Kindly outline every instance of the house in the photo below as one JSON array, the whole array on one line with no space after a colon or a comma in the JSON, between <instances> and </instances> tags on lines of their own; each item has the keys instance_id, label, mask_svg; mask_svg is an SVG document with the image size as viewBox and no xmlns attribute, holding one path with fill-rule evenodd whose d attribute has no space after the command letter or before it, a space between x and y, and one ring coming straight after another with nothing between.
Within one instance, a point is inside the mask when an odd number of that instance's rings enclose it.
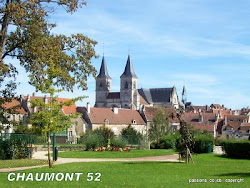
<instances>
[{"instance_id":1,"label":"house","mask_svg":"<svg viewBox=\"0 0 250 188\"><path fill-rule=\"evenodd\" d=\"M246 115L225 115L222 128L222 137L229 138L231 137L232 138L236 136L239 137L241 136L241 131L239 130L243 130L241 126L245 124L248 125L246 124L250 123L250 116Z\"/></svg>"},{"instance_id":2,"label":"house","mask_svg":"<svg viewBox=\"0 0 250 188\"><path fill-rule=\"evenodd\" d=\"M147 125L147 128L150 129L150 126L153 119L159 110L161 110L165 113L168 118L169 124L171 127L173 132L174 131L179 130L180 126L179 120L176 116L176 112L174 108L162 108L156 107L144 106L140 111L141 114L145 121Z\"/></svg>"},{"instance_id":3,"label":"house","mask_svg":"<svg viewBox=\"0 0 250 188\"><path fill-rule=\"evenodd\" d=\"M220 120L218 116L218 115L212 113L202 112L200 109L198 113L193 113L185 112L181 117L186 123L192 125L194 129L200 130L201 132L205 132L205 131L212 134L215 138L219 132L218 127Z\"/></svg>"},{"instance_id":4,"label":"house","mask_svg":"<svg viewBox=\"0 0 250 188\"><path fill-rule=\"evenodd\" d=\"M0 122L0 126L1 124L3 126L3 130L2 128L1 133L12 133L14 128L13 125L14 122L18 123L21 122L25 124L26 123L26 119L28 116L28 114L20 104L19 100L13 99L9 102L7 102L2 105L2 108L6 109L6 111L10 110L9 111L11 112L5 112L3 115L9 120L7 121L13 122L9 124L2 124L2 122Z\"/></svg>"},{"instance_id":5,"label":"house","mask_svg":"<svg viewBox=\"0 0 250 188\"><path fill-rule=\"evenodd\" d=\"M30 117L33 113L39 111L38 107L33 107L32 108L30 100L40 99L46 103L48 103L51 101L51 97L43 96L35 96L35 93L33 93L32 96L28 95L27 96L21 95L20 96L19 100L13 100L9 103L6 104L6 108L7 106L8 108L18 106L17 111L15 111L19 114L9 114L9 120L13 120L17 122L21 120L23 124L28 127L31 127L32 125L27 123L26 118ZM65 141L65 142L72 143L76 143L77 139L78 138L82 135L84 131L83 128L84 124L84 120L83 120L80 115L79 117L72 119L71 120L72 123L68 129L64 131L60 132L60 135L64 137ZM76 110L76 104L74 104L70 106L62 106L62 110L61 111L64 115L68 115L77 113ZM71 99L63 98L57 98L58 102L65 102L69 100ZM12 129L6 131L10 133L14 132L13 127L12 125Z\"/></svg>"},{"instance_id":6,"label":"house","mask_svg":"<svg viewBox=\"0 0 250 188\"><path fill-rule=\"evenodd\" d=\"M142 134L145 135L147 130L146 123L143 119L139 112L137 110L125 109L115 107L111 108L99 108L95 107L91 108L89 103L87 103L87 107L79 107L77 108L78 112L82 113L83 118L86 123L84 129L87 130L94 130L103 126L105 126L111 129L115 134L115 135L119 135L123 129L130 125L136 130Z\"/></svg>"}]
</instances>

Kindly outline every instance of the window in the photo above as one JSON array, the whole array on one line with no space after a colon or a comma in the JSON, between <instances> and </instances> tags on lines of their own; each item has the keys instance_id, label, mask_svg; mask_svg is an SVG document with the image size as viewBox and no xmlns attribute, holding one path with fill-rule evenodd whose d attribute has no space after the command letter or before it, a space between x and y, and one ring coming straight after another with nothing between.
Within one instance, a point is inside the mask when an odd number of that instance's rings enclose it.
<instances>
[{"instance_id":1,"label":"window","mask_svg":"<svg viewBox=\"0 0 250 188\"><path fill-rule=\"evenodd\" d=\"M21 115L19 115L19 121L21 121Z\"/></svg>"},{"instance_id":2,"label":"window","mask_svg":"<svg viewBox=\"0 0 250 188\"><path fill-rule=\"evenodd\" d=\"M123 88L128 89L128 82L126 80L125 87Z\"/></svg>"},{"instance_id":3,"label":"window","mask_svg":"<svg viewBox=\"0 0 250 188\"><path fill-rule=\"evenodd\" d=\"M105 124L109 124L109 120L107 119L105 119L104 122Z\"/></svg>"},{"instance_id":4,"label":"window","mask_svg":"<svg viewBox=\"0 0 250 188\"><path fill-rule=\"evenodd\" d=\"M69 131L69 137L72 137L72 131Z\"/></svg>"},{"instance_id":5,"label":"window","mask_svg":"<svg viewBox=\"0 0 250 188\"><path fill-rule=\"evenodd\" d=\"M234 119L230 119L231 123L233 120Z\"/></svg>"},{"instance_id":6,"label":"window","mask_svg":"<svg viewBox=\"0 0 250 188\"><path fill-rule=\"evenodd\" d=\"M136 120L133 119L132 122L132 124L136 124Z\"/></svg>"},{"instance_id":7,"label":"window","mask_svg":"<svg viewBox=\"0 0 250 188\"><path fill-rule=\"evenodd\" d=\"M104 87L103 86L102 81L100 84L100 88Z\"/></svg>"},{"instance_id":8,"label":"window","mask_svg":"<svg viewBox=\"0 0 250 188\"><path fill-rule=\"evenodd\" d=\"M134 86L133 86L135 90L136 88L136 81L134 81Z\"/></svg>"},{"instance_id":9,"label":"window","mask_svg":"<svg viewBox=\"0 0 250 188\"><path fill-rule=\"evenodd\" d=\"M13 115L13 121L15 121L15 115Z\"/></svg>"}]
</instances>

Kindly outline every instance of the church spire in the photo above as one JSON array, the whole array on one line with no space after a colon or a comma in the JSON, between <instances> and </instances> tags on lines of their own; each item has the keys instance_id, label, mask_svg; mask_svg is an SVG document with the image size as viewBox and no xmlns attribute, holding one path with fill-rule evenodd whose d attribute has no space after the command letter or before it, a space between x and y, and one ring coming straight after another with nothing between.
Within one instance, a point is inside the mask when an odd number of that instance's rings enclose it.
<instances>
[{"instance_id":1,"label":"church spire","mask_svg":"<svg viewBox=\"0 0 250 188\"><path fill-rule=\"evenodd\" d=\"M130 56L130 55L129 53L126 66L124 71L122 75L120 76L123 77L125 76L126 77L132 77L137 78L136 74L134 72L132 62Z\"/></svg>"},{"instance_id":2,"label":"church spire","mask_svg":"<svg viewBox=\"0 0 250 188\"><path fill-rule=\"evenodd\" d=\"M186 93L185 84L183 87L182 95L186 95Z\"/></svg>"},{"instance_id":3,"label":"church spire","mask_svg":"<svg viewBox=\"0 0 250 188\"><path fill-rule=\"evenodd\" d=\"M97 77L105 77L111 79L111 78L108 73L106 63L104 56L103 55L102 62L99 74Z\"/></svg>"}]
</instances>

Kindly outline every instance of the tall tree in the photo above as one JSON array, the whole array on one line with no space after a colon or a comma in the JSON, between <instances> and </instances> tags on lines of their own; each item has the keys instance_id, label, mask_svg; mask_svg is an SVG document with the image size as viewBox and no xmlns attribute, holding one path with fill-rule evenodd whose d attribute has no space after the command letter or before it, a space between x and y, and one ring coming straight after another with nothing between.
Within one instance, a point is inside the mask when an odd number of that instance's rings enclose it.
<instances>
[{"instance_id":1,"label":"tall tree","mask_svg":"<svg viewBox=\"0 0 250 188\"><path fill-rule=\"evenodd\" d=\"M48 102L44 101L39 98L35 99L36 100L31 100L32 107L36 107L37 111L32 114L30 119L32 124L36 126L39 124L41 128L43 133L47 136L48 152L48 160L49 166L51 169L52 165L50 153L50 139L51 133L54 133L60 131L66 130L71 124L71 118L76 118L78 114L73 114L65 115L62 110L63 106L71 106L75 101L83 99L80 97L63 102L59 102L56 97L55 94L56 90L50 87L48 90L49 94L50 92L50 97L48 100Z\"/></svg>"},{"instance_id":2,"label":"tall tree","mask_svg":"<svg viewBox=\"0 0 250 188\"><path fill-rule=\"evenodd\" d=\"M171 126L169 124L168 118L166 114L162 110L158 110L152 121L150 126L151 126L149 130L149 138L152 140L156 140L158 145L160 143L160 139L163 135L167 135L170 131L171 130Z\"/></svg>"},{"instance_id":3,"label":"tall tree","mask_svg":"<svg viewBox=\"0 0 250 188\"><path fill-rule=\"evenodd\" d=\"M55 7L60 6L64 8L69 13L73 13L80 7L87 4L84 0L2 0L0 3L0 24L1 24L0 39L0 105L5 102L6 98L13 98L14 94L13 90L15 89L17 84L15 79L18 73L17 65L11 63L7 57L11 57L17 59L19 63L26 71L29 75L29 83L34 86L39 90L43 92L48 92L48 85L54 86L69 91L73 91L73 87L76 85L83 90L88 88L86 82L89 75L95 76L96 71L91 64L91 58L96 56L94 48L97 42L81 34L74 34L67 36L60 34L53 34L51 31L56 25L48 21L50 16L53 12Z\"/></svg>"}]
</instances>

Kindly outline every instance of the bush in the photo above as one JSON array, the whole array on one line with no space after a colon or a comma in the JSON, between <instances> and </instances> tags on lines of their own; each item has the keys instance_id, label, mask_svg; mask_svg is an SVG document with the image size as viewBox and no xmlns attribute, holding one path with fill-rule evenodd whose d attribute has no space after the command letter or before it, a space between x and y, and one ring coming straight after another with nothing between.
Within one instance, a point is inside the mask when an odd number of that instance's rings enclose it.
<instances>
[{"instance_id":1,"label":"bush","mask_svg":"<svg viewBox=\"0 0 250 188\"><path fill-rule=\"evenodd\" d=\"M31 148L29 148L27 147L28 143L27 140L23 139L9 139L7 140L0 140L0 158L1 160L16 159L20 159L27 158L30 156L31 152Z\"/></svg>"},{"instance_id":2,"label":"bush","mask_svg":"<svg viewBox=\"0 0 250 188\"><path fill-rule=\"evenodd\" d=\"M150 147L152 149L175 149L179 150L181 146L181 138L179 134L174 134L170 135L164 136L160 138L160 142L161 143L157 144L157 141L155 141L151 142Z\"/></svg>"},{"instance_id":3,"label":"bush","mask_svg":"<svg viewBox=\"0 0 250 188\"><path fill-rule=\"evenodd\" d=\"M140 140L141 141L143 136L142 135L141 133L136 130L130 125L129 126L123 129L122 128L121 135L121 136L127 140L128 142L128 144L136 144L136 145L140 144Z\"/></svg>"},{"instance_id":4,"label":"bush","mask_svg":"<svg viewBox=\"0 0 250 188\"><path fill-rule=\"evenodd\" d=\"M92 134L86 135L86 136L85 140L86 139L84 143L86 146L86 150L88 150L99 147L106 146L107 144L107 143L102 135L99 135L94 133Z\"/></svg>"},{"instance_id":5,"label":"bush","mask_svg":"<svg viewBox=\"0 0 250 188\"><path fill-rule=\"evenodd\" d=\"M225 151L226 155L233 158L248 159L250 159L250 141L246 140L239 140L241 141L233 140L222 140L221 143L223 151Z\"/></svg>"},{"instance_id":6,"label":"bush","mask_svg":"<svg viewBox=\"0 0 250 188\"><path fill-rule=\"evenodd\" d=\"M196 153L209 153L213 151L214 138L210 136L206 135L199 135L195 137L195 142L193 152Z\"/></svg>"},{"instance_id":7,"label":"bush","mask_svg":"<svg viewBox=\"0 0 250 188\"><path fill-rule=\"evenodd\" d=\"M111 145L114 146L121 148L125 148L127 146L128 142L126 139L122 138L115 138L111 140Z\"/></svg>"}]
</instances>

